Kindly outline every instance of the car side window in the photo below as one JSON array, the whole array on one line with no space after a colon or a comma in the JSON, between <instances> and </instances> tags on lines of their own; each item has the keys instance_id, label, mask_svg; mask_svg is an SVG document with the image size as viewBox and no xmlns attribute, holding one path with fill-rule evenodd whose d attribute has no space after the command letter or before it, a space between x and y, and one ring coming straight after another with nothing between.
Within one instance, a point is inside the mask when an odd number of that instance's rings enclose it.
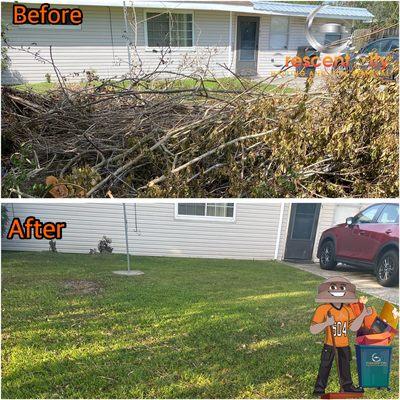
<instances>
[{"instance_id":1,"label":"car side window","mask_svg":"<svg viewBox=\"0 0 400 400\"><path fill-rule=\"evenodd\" d=\"M390 40L385 40L387 41L382 41L380 48L380 51L383 52L388 52L390 49L392 41Z\"/></svg>"},{"instance_id":2,"label":"car side window","mask_svg":"<svg viewBox=\"0 0 400 400\"><path fill-rule=\"evenodd\" d=\"M380 52L384 52L388 51L391 41L389 40L380 40L367 45L362 51L362 53Z\"/></svg>"},{"instance_id":3,"label":"car side window","mask_svg":"<svg viewBox=\"0 0 400 400\"><path fill-rule=\"evenodd\" d=\"M399 46L399 40L397 39L393 39L391 45L390 51L391 49L391 51L398 50Z\"/></svg>"},{"instance_id":4,"label":"car side window","mask_svg":"<svg viewBox=\"0 0 400 400\"><path fill-rule=\"evenodd\" d=\"M378 223L388 224L389 223L398 223L399 219L399 206L397 205L387 204L384 208L380 214L377 220Z\"/></svg>"},{"instance_id":5,"label":"car side window","mask_svg":"<svg viewBox=\"0 0 400 400\"><path fill-rule=\"evenodd\" d=\"M374 43L372 44L371 44L367 46L361 50L361 53L368 53L372 52L373 48L374 50L378 50L375 43Z\"/></svg>"},{"instance_id":6,"label":"car side window","mask_svg":"<svg viewBox=\"0 0 400 400\"><path fill-rule=\"evenodd\" d=\"M370 223L374 222L374 219L378 212L381 208L383 206L379 205L374 205L370 207L357 214L355 218L355 222L361 224L366 223Z\"/></svg>"}]
</instances>

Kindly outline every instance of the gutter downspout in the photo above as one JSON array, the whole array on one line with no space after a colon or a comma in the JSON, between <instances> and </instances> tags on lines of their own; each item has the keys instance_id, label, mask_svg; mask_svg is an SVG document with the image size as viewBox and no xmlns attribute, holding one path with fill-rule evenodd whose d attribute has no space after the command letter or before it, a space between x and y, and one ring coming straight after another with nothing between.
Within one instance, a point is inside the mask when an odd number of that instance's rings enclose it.
<instances>
[{"instance_id":1,"label":"gutter downspout","mask_svg":"<svg viewBox=\"0 0 400 400\"><path fill-rule=\"evenodd\" d=\"M129 72L131 71L131 55L129 39L128 34L128 28L127 11L126 4L124 0L123 4L123 8L125 27L125 31L127 47L128 60Z\"/></svg>"},{"instance_id":2,"label":"gutter downspout","mask_svg":"<svg viewBox=\"0 0 400 400\"><path fill-rule=\"evenodd\" d=\"M283 217L285 204L283 201L281 204L280 211L280 213L278 227L277 237L275 247L274 260L277 260L278 258L279 247L281 234L282 230L283 221Z\"/></svg>"}]
</instances>

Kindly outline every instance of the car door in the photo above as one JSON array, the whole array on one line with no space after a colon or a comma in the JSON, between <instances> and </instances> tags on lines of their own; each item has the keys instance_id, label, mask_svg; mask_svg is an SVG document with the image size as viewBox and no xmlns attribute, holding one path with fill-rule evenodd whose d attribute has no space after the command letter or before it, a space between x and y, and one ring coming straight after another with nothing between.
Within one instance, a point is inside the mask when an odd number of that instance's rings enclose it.
<instances>
[{"instance_id":1,"label":"car door","mask_svg":"<svg viewBox=\"0 0 400 400\"><path fill-rule=\"evenodd\" d=\"M365 260L365 255L362 250L364 242L369 240L368 235L369 227L373 224L383 207L383 206L379 204L377 205L373 205L357 214L353 219L353 225L344 224L339 231L336 240L336 253L338 258L362 260Z\"/></svg>"},{"instance_id":2,"label":"car door","mask_svg":"<svg viewBox=\"0 0 400 400\"><path fill-rule=\"evenodd\" d=\"M388 242L393 240L397 240L398 236L399 210L399 204L386 204L383 208L378 217L376 223L376 229L373 235L374 239L378 242L379 247Z\"/></svg>"},{"instance_id":3,"label":"car door","mask_svg":"<svg viewBox=\"0 0 400 400\"><path fill-rule=\"evenodd\" d=\"M380 246L380 241L378 233L380 224L376 221L385 206L381 204L379 205L374 205L368 208L357 215L354 224L350 228L352 232L352 238L351 245L353 249L352 252L354 259L365 263L369 263L373 262L375 256Z\"/></svg>"}]
</instances>

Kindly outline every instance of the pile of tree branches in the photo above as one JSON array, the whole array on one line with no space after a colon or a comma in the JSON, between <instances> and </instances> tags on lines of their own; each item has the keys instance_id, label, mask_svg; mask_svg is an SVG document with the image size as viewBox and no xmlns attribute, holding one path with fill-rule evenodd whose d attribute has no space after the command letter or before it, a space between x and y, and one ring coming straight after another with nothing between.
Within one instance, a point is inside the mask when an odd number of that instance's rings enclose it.
<instances>
[{"instance_id":1,"label":"pile of tree branches","mask_svg":"<svg viewBox=\"0 0 400 400\"><path fill-rule=\"evenodd\" d=\"M397 197L398 190L398 92L396 83L356 72L332 76L326 77L326 89L311 92L312 79L307 82L306 91L296 91L281 87L272 89L263 82L237 79L234 86L226 80L207 82L195 76L185 77L192 85L179 85L181 76L166 80L154 80L147 76L141 78L106 81L91 85L61 85L58 89L41 94L3 87L2 92L3 180L3 197L23 196L58 197L281 197Z\"/></svg>"}]
</instances>

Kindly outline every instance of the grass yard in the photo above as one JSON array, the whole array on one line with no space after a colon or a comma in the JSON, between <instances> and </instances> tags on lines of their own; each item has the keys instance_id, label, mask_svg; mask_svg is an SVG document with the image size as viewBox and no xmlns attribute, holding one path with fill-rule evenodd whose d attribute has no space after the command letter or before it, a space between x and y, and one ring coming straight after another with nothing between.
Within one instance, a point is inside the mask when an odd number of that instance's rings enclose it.
<instances>
[{"instance_id":1,"label":"grass yard","mask_svg":"<svg viewBox=\"0 0 400 400\"><path fill-rule=\"evenodd\" d=\"M247 89L255 86L254 90L269 92L290 93L294 92L295 90L291 88L262 82L257 85L257 81L253 80L243 79L240 81L236 78L221 78L217 81L212 79L204 81L204 87L209 90L243 90L243 83ZM199 86L199 82L193 79L187 78L189 79L162 80L155 80L150 87L159 90L166 89L191 89ZM24 91L32 91L36 93L43 94L55 89L59 86L57 82L40 82L38 83L29 83L14 85L13 88ZM90 83L84 82L76 84L72 84L72 87L84 88L92 86L98 86L103 82L94 81ZM122 81L117 86L122 90L128 88L131 82L129 81ZM140 87L135 89L141 89Z\"/></svg>"},{"instance_id":2,"label":"grass yard","mask_svg":"<svg viewBox=\"0 0 400 400\"><path fill-rule=\"evenodd\" d=\"M2 398L235 398L310 398L318 369L323 337L309 334L309 323L315 307L314 297L321 278L277 262L147 257L132 257L133 268L145 271L145 276L123 277L112 274L113 270L125 268L125 257L121 255L99 256L65 254L4 252L2 256ZM391 379L392 391L366 389L366 398L398 398L398 342L396 338ZM328 390L338 390L336 371L333 366ZM384 302L370 297L368 303L380 309ZM353 376L356 382L356 365L353 361Z\"/></svg>"}]
</instances>

